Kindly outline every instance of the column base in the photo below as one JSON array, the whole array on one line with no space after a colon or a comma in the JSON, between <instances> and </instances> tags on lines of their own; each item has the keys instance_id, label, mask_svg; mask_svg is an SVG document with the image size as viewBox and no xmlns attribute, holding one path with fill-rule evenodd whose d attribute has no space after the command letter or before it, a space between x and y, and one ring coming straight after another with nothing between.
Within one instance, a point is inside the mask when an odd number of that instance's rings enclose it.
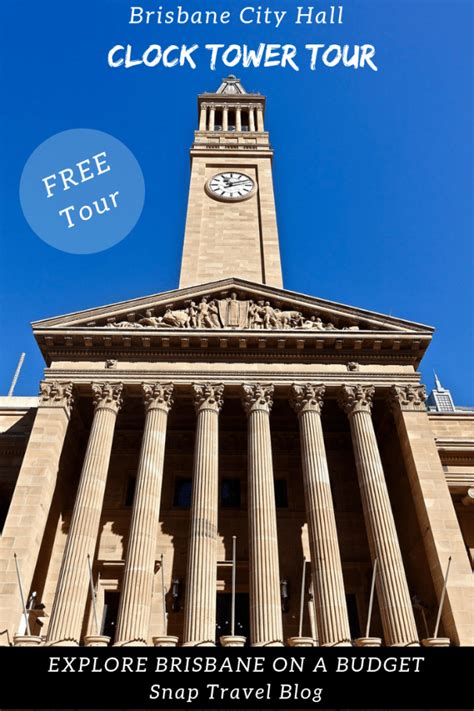
<instances>
[{"instance_id":1,"label":"column base","mask_svg":"<svg viewBox=\"0 0 474 711\"><path fill-rule=\"evenodd\" d=\"M235 635L225 635L220 637L220 642L223 647L245 647L246 637Z\"/></svg>"},{"instance_id":2,"label":"column base","mask_svg":"<svg viewBox=\"0 0 474 711\"><path fill-rule=\"evenodd\" d=\"M403 648L410 647L419 647L421 642L417 641L412 641L414 642L400 643L389 645L391 647L399 647Z\"/></svg>"},{"instance_id":3,"label":"column base","mask_svg":"<svg viewBox=\"0 0 474 711\"><path fill-rule=\"evenodd\" d=\"M16 647L36 647L42 645L44 641L41 636L31 635L23 635L15 634L13 638L15 648Z\"/></svg>"},{"instance_id":4,"label":"column base","mask_svg":"<svg viewBox=\"0 0 474 711\"><path fill-rule=\"evenodd\" d=\"M178 643L179 639L177 636L165 635L160 636L155 636L152 638L154 647L176 647Z\"/></svg>"},{"instance_id":5,"label":"column base","mask_svg":"<svg viewBox=\"0 0 474 711\"><path fill-rule=\"evenodd\" d=\"M315 643L313 639L308 637L291 637L287 639L287 645L291 647L314 647Z\"/></svg>"},{"instance_id":6,"label":"column base","mask_svg":"<svg viewBox=\"0 0 474 711\"><path fill-rule=\"evenodd\" d=\"M80 647L79 642L73 639L69 638L70 639L53 640L45 642L45 646L50 647Z\"/></svg>"},{"instance_id":7,"label":"column base","mask_svg":"<svg viewBox=\"0 0 474 711\"><path fill-rule=\"evenodd\" d=\"M87 647L108 647L111 640L110 636L101 635L88 635L84 637L84 645Z\"/></svg>"},{"instance_id":8,"label":"column base","mask_svg":"<svg viewBox=\"0 0 474 711\"><path fill-rule=\"evenodd\" d=\"M114 643L113 646L116 647L144 647L148 646L146 642L142 639L133 639L131 640L119 641Z\"/></svg>"},{"instance_id":9,"label":"column base","mask_svg":"<svg viewBox=\"0 0 474 711\"><path fill-rule=\"evenodd\" d=\"M283 642L281 641L267 641L269 642L264 642L252 643L251 647L283 647L285 646Z\"/></svg>"},{"instance_id":10,"label":"column base","mask_svg":"<svg viewBox=\"0 0 474 711\"><path fill-rule=\"evenodd\" d=\"M363 637L361 638L356 638L354 641L357 647L382 647L382 639L377 637Z\"/></svg>"},{"instance_id":11,"label":"column base","mask_svg":"<svg viewBox=\"0 0 474 711\"><path fill-rule=\"evenodd\" d=\"M427 647L450 647L450 639L443 637L439 637L437 638L426 638L421 640L422 646Z\"/></svg>"},{"instance_id":12,"label":"column base","mask_svg":"<svg viewBox=\"0 0 474 711\"><path fill-rule=\"evenodd\" d=\"M342 641L324 643L319 646L329 648L336 647L352 647L352 642L349 640L340 640Z\"/></svg>"},{"instance_id":13,"label":"column base","mask_svg":"<svg viewBox=\"0 0 474 711\"><path fill-rule=\"evenodd\" d=\"M214 641L208 640L204 640L206 641L194 641L184 642L181 647L215 647L216 645Z\"/></svg>"}]
</instances>

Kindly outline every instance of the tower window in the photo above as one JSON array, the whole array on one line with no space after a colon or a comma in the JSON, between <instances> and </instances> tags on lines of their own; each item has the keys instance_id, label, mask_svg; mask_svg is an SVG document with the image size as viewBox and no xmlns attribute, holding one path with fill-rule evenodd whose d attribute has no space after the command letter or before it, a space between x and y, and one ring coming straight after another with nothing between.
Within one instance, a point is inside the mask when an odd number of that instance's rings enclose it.
<instances>
[{"instance_id":1,"label":"tower window","mask_svg":"<svg viewBox=\"0 0 474 711\"><path fill-rule=\"evenodd\" d=\"M236 111L234 110L229 110L228 113L228 131L236 131Z\"/></svg>"},{"instance_id":2,"label":"tower window","mask_svg":"<svg viewBox=\"0 0 474 711\"><path fill-rule=\"evenodd\" d=\"M277 508L288 508L288 504L287 481L284 479L274 479L275 493L275 502Z\"/></svg>"},{"instance_id":3,"label":"tower window","mask_svg":"<svg viewBox=\"0 0 474 711\"><path fill-rule=\"evenodd\" d=\"M244 133L249 131L249 114L247 109L242 109L241 112L241 129Z\"/></svg>"},{"instance_id":4,"label":"tower window","mask_svg":"<svg viewBox=\"0 0 474 711\"><path fill-rule=\"evenodd\" d=\"M221 485L221 506L228 508L239 508L241 504L240 481L238 478L223 478Z\"/></svg>"},{"instance_id":5,"label":"tower window","mask_svg":"<svg viewBox=\"0 0 474 711\"><path fill-rule=\"evenodd\" d=\"M221 109L215 111L214 130L217 131L222 131L223 119L223 113Z\"/></svg>"},{"instance_id":6,"label":"tower window","mask_svg":"<svg viewBox=\"0 0 474 711\"><path fill-rule=\"evenodd\" d=\"M191 504L192 488L192 480L189 478L179 478L175 480L175 484L173 506L183 508L190 508Z\"/></svg>"}]
</instances>

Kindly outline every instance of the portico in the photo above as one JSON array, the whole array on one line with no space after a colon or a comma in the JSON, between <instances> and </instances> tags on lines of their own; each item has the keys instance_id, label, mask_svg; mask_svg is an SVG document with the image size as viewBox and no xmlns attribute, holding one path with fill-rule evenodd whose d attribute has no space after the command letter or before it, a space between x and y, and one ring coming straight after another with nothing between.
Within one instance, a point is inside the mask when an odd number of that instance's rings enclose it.
<instances>
[{"instance_id":1,"label":"portico","mask_svg":"<svg viewBox=\"0 0 474 711\"><path fill-rule=\"evenodd\" d=\"M379 387L358 385L361 371L341 370L340 374L323 382L317 379L298 385L278 381L276 387L265 382L185 384L155 381L140 385L107 382L93 385L96 392L120 393L125 405L144 410L144 426L128 543L115 587L121 591L116 640L118 644L150 644L151 631L164 632L153 620L159 606L157 563L169 544L162 532L177 514L165 495L166 514L160 510L161 489L172 468L164 466L166 443L171 436L171 456L175 459L176 420L168 431L168 414L177 406L180 421L184 410L192 440L193 410L197 407L194 424L195 448L185 456L192 461L193 500L186 514L189 536L175 545L186 560L186 565L171 562L173 555L165 555L169 591L175 569L185 590L185 606L174 614L168 601L168 632L174 632L185 644L215 643L215 604L219 578L218 559L226 557L231 533L237 530L241 544L239 566L240 583L250 596L250 627L252 644L283 644L291 632L291 622L281 608L280 581L288 576L295 587L298 567L287 562L288 536L299 545L292 555L301 562L303 552L311 562L319 644L349 644L352 637L345 592L354 571L347 565L348 549L347 539L355 522L362 523L361 511L346 523L340 539L337 529L342 519L334 514L330 477L340 477L332 451L327 458L321 439L332 439L334 422L344 427L344 415L336 403L354 397L352 408L376 399L388 417L391 393L379 376ZM415 645L419 638L410 599L410 595L390 502L385 500L384 509L374 508L366 497L371 495L364 478L358 485L363 509L379 511L384 521L392 520L392 531L365 518L369 547L361 546L368 558L359 571L370 572L372 554L377 551L382 564L375 627L388 644ZM55 598L48 626L48 644L82 644L83 621L88 608L86 555L76 552L83 539L74 521L91 521L91 503L103 523L107 518L107 496L102 509L97 495L86 497L85 482L77 491L58 584L49 586L49 598ZM228 425L239 417L239 441L248 443L247 476L240 470L247 506L238 506L237 519L230 527L218 491L234 464L229 466ZM282 466L272 462L283 453L297 464L291 484L292 509L299 512L296 526L286 519L286 511L277 510L273 483ZM369 438L353 433L353 451L346 433L344 448L352 462L353 477L361 461L372 461L375 452ZM114 563L103 559L107 536L89 528L88 551L99 550L96 564L102 575ZM102 447L103 470L115 479L114 453ZM93 419L83 467L84 472L95 446L97 425ZM399 564L384 563L383 550L389 534L391 538L388 551L398 550ZM323 401L332 410L325 434L319 410ZM84 382L73 385L79 403L89 400ZM306 541L294 537L306 520L309 524ZM221 444L218 424L225 402L227 406ZM282 442L282 422L290 423L287 443ZM385 599L392 594L389 619L384 619ZM402 577L396 584L381 577L399 573ZM71 576L69 560L75 553L75 576ZM317 435L317 422L306 421L308 415L319 419L321 434ZM275 426L270 415L275 402L278 410ZM208 468L200 488L199 479L202 465ZM82 598L78 593L78 575L82 580ZM248 565L248 582L240 571ZM297 456L298 438L302 446L301 459ZM311 636L309 617L305 623L306 633ZM321 545L327 546L327 554L317 553ZM218 461L218 452L226 451L223 462ZM377 476L384 477L381 459ZM356 593L362 601L366 588ZM212 462L216 467L212 476L209 467ZM164 485L167 490L179 479ZM306 412L298 411L298 401ZM208 447L216 448L212 457Z\"/></svg>"}]
</instances>

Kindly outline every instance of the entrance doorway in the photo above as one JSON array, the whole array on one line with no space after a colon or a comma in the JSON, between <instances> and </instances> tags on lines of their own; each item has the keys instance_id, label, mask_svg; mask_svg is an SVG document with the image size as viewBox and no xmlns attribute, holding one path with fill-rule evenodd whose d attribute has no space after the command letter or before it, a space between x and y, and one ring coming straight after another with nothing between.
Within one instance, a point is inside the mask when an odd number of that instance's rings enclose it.
<instances>
[{"instance_id":1,"label":"entrance doorway","mask_svg":"<svg viewBox=\"0 0 474 711\"><path fill-rule=\"evenodd\" d=\"M216 618L216 637L218 645L220 636L231 634L231 620L232 598L231 593L221 593L217 593ZM249 597L248 593L236 593L235 598L235 634L246 637L248 646L250 643L250 620Z\"/></svg>"}]
</instances>

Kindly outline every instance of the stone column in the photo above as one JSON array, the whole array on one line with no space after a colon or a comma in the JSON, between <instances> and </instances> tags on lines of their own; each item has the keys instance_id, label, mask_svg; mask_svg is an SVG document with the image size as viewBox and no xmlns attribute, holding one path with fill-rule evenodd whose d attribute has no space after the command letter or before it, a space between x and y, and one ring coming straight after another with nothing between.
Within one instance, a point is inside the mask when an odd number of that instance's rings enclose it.
<instances>
[{"instance_id":1,"label":"stone column","mask_svg":"<svg viewBox=\"0 0 474 711\"><path fill-rule=\"evenodd\" d=\"M248 110L249 110L249 131L251 132L255 132L255 120L254 107L250 106Z\"/></svg>"},{"instance_id":2,"label":"stone column","mask_svg":"<svg viewBox=\"0 0 474 711\"><path fill-rule=\"evenodd\" d=\"M241 132L242 128L241 115L241 106L237 104L236 111L236 130L237 132Z\"/></svg>"},{"instance_id":3,"label":"stone column","mask_svg":"<svg viewBox=\"0 0 474 711\"><path fill-rule=\"evenodd\" d=\"M42 542L57 480L60 459L70 419L73 402L73 383L41 382L38 407L0 541L0 634L5 631L5 636L0 637L0 642L6 638L6 630L11 640L16 632L21 619L22 609L19 597L17 578L13 554L16 553L25 595L29 592Z\"/></svg>"},{"instance_id":4,"label":"stone column","mask_svg":"<svg viewBox=\"0 0 474 711\"><path fill-rule=\"evenodd\" d=\"M95 411L69 530L49 625L47 639L48 644L69 645L79 644L85 609L90 586L87 558L89 554L92 563L96 547L116 419L122 400L122 384L92 384Z\"/></svg>"},{"instance_id":5,"label":"stone column","mask_svg":"<svg viewBox=\"0 0 474 711\"><path fill-rule=\"evenodd\" d=\"M329 646L350 645L351 636L350 632L336 525L321 420L321 412L325 390L324 385L305 384L292 386L291 401L299 420L305 499L311 556L312 579L315 598L315 606L320 645Z\"/></svg>"},{"instance_id":6,"label":"stone column","mask_svg":"<svg viewBox=\"0 0 474 711\"><path fill-rule=\"evenodd\" d=\"M439 601L442 591L448 558L452 557L442 616L444 632L455 645L474 646L474 590L471 567L439 455L425 404L426 394L422 385L393 386L390 393L393 411L403 457L410 485L433 583Z\"/></svg>"},{"instance_id":7,"label":"stone column","mask_svg":"<svg viewBox=\"0 0 474 711\"><path fill-rule=\"evenodd\" d=\"M128 547L117 623L116 645L130 644L147 646L152 599L155 566L156 546L159 530L159 518L168 413L172 406L173 384L142 384L145 403L146 415L136 482Z\"/></svg>"},{"instance_id":8,"label":"stone column","mask_svg":"<svg viewBox=\"0 0 474 711\"><path fill-rule=\"evenodd\" d=\"M228 107L226 104L223 108L223 124L222 129L223 131L227 131L228 129Z\"/></svg>"},{"instance_id":9,"label":"stone column","mask_svg":"<svg viewBox=\"0 0 474 711\"><path fill-rule=\"evenodd\" d=\"M199 130L202 131L206 131L207 125L207 105L205 104L201 104L200 111Z\"/></svg>"},{"instance_id":10,"label":"stone column","mask_svg":"<svg viewBox=\"0 0 474 711\"><path fill-rule=\"evenodd\" d=\"M184 634L184 645L189 646L215 642L216 630L216 552L218 501L218 420L223 401L223 384L194 384L193 389L194 403L197 416L197 422L194 456L190 533L186 586Z\"/></svg>"},{"instance_id":11,"label":"stone column","mask_svg":"<svg viewBox=\"0 0 474 711\"><path fill-rule=\"evenodd\" d=\"M209 125L209 129L210 131L214 131L215 127L215 105L211 105L210 110Z\"/></svg>"},{"instance_id":12,"label":"stone column","mask_svg":"<svg viewBox=\"0 0 474 711\"><path fill-rule=\"evenodd\" d=\"M418 635L396 529L371 415L372 402L375 391L375 387L359 385L350 386L344 385L341 390L339 402L349 418L353 445L364 514L372 560L378 559L376 585L379 605L386 644L390 646L418 645Z\"/></svg>"},{"instance_id":13,"label":"stone column","mask_svg":"<svg viewBox=\"0 0 474 711\"><path fill-rule=\"evenodd\" d=\"M258 104L256 109L257 115L257 131L262 132L264 131L264 125L263 106L260 104Z\"/></svg>"},{"instance_id":14,"label":"stone column","mask_svg":"<svg viewBox=\"0 0 474 711\"><path fill-rule=\"evenodd\" d=\"M276 513L269 412L272 408L274 385L243 385L243 405L248 418L248 487L249 511L250 597L250 612L251 642L252 646L281 645L283 639Z\"/></svg>"}]
</instances>

